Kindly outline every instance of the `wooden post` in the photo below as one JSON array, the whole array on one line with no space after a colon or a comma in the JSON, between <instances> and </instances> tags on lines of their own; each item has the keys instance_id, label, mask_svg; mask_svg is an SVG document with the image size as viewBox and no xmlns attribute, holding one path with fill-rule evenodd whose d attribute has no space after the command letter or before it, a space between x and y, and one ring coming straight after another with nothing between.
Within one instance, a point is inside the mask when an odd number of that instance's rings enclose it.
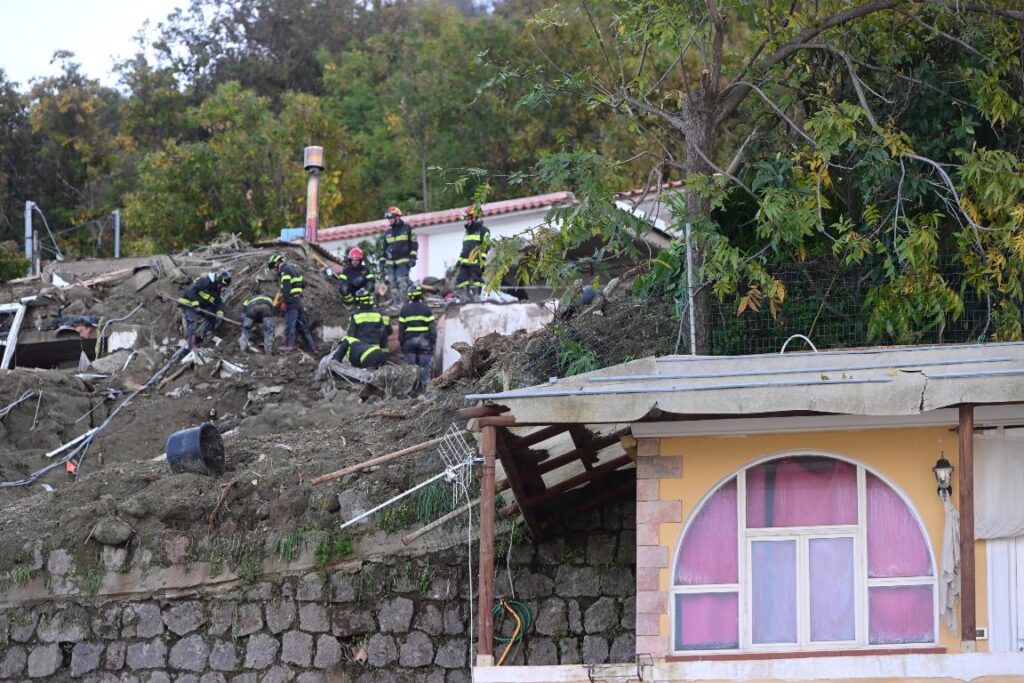
<instances>
[{"instance_id":1,"label":"wooden post","mask_svg":"<svg viewBox=\"0 0 1024 683\"><path fill-rule=\"evenodd\" d=\"M493 666L494 661L493 638L493 622L492 607L494 600L494 554L495 532L495 467L497 451L497 431L495 426L485 424L481 429L481 454L484 460L481 471L479 562L478 629L477 666Z\"/></svg>"},{"instance_id":2,"label":"wooden post","mask_svg":"<svg viewBox=\"0 0 1024 683\"><path fill-rule=\"evenodd\" d=\"M973 404L960 404L959 409L959 502L960 524L961 600L961 633L962 651L973 653L976 649L975 550L973 483L973 449L974 421Z\"/></svg>"}]
</instances>

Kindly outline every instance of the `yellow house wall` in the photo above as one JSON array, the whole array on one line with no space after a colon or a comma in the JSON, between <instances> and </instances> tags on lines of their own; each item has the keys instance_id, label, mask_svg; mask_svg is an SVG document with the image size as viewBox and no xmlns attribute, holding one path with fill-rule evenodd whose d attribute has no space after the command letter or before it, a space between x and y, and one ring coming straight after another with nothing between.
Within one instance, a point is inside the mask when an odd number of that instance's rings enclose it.
<instances>
[{"instance_id":1,"label":"yellow house wall","mask_svg":"<svg viewBox=\"0 0 1024 683\"><path fill-rule=\"evenodd\" d=\"M659 496L660 501L681 501L683 523L660 523L658 531L660 543L670 549L670 566L683 527L705 495L719 482L754 460L790 451L808 450L825 452L852 459L886 478L908 498L926 528L938 573L944 515L931 470L941 450L959 472L956 435L944 428L920 428L859 431L846 431L716 437L677 437L660 439L659 456L682 456L682 477L660 479ZM978 628L987 627L987 573L984 540L976 542L976 606ZM960 651L960 636L949 632L940 619L938 644L951 653ZM670 590L671 567L660 569L660 590ZM667 639L672 631L668 615L662 615L660 622L661 635ZM987 652L987 641L978 641L978 651ZM954 503L958 491L954 473Z\"/></svg>"}]
</instances>

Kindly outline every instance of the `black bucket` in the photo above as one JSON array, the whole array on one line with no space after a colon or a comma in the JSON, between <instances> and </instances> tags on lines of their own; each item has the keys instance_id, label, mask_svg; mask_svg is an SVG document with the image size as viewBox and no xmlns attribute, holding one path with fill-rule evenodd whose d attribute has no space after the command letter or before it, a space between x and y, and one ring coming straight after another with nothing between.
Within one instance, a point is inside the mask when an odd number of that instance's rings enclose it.
<instances>
[{"instance_id":1,"label":"black bucket","mask_svg":"<svg viewBox=\"0 0 1024 683\"><path fill-rule=\"evenodd\" d=\"M206 475L222 475L225 470L225 453L220 433L212 423L207 422L192 428L178 431L168 437L165 450L168 463L172 472L189 472Z\"/></svg>"}]
</instances>

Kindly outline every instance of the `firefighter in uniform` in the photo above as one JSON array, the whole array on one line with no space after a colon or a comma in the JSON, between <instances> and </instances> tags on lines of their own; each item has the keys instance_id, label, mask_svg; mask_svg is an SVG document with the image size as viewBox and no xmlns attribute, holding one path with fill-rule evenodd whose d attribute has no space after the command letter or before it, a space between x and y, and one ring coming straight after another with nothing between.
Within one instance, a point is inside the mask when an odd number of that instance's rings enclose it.
<instances>
[{"instance_id":1,"label":"firefighter in uniform","mask_svg":"<svg viewBox=\"0 0 1024 683\"><path fill-rule=\"evenodd\" d=\"M434 348L436 343L436 326L435 317L427 304L422 301L422 289L414 282L407 291L409 302L402 307L399 316L398 338L405 362L420 367L420 385L425 389L431 380Z\"/></svg>"},{"instance_id":2,"label":"firefighter in uniform","mask_svg":"<svg viewBox=\"0 0 1024 683\"><path fill-rule=\"evenodd\" d=\"M207 335L213 331L224 315L222 293L232 282L230 273L226 270L204 274L194 279L192 283L183 289L177 301L183 312L189 349L195 349Z\"/></svg>"},{"instance_id":3,"label":"firefighter in uniform","mask_svg":"<svg viewBox=\"0 0 1024 683\"><path fill-rule=\"evenodd\" d=\"M346 357L353 367L375 370L384 365L387 361L388 356L378 345L365 342L355 337L347 336L341 340L334 352L332 358L340 363Z\"/></svg>"},{"instance_id":4,"label":"firefighter in uniform","mask_svg":"<svg viewBox=\"0 0 1024 683\"><path fill-rule=\"evenodd\" d=\"M348 335L359 339L367 343L374 344L386 348L391 329L390 317L381 313L375 302L375 296L373 292L365 289L359 289L354 296L356 309L350 318Z\"/></svg>"},{"instance_id":5,"label":"firefighter in uniform","mask_svg":"<svg viewBox=\"0 0 1024 683\"><path fill-rule=\"evenodd\" d=\"M375 276L364 263L364 252L358 247L353 247L349 252L344 267L340 273L336 273L329 267L325 267L325 275L337 281L338 288L344 304L351 305L355 303L355 293L362 288L372 292L377 281Z\"/></svg>"},{"instance_id":6,"label":"firefighter in uniform","mask_svg":"<svg viewBox=\"0 0 1024 683\"><path fill-rule=\"evenodd\" d=\"M409 276L411 268L415 267L417 258L417 242L410 226L403 221L401 209L393 206L386 209L385 216L391 226L384 235L383 262L388 279L388 283L392 296L392 302L399 307L405 303L406 291L409 285Z\"/></svg>"},{"instance_id":7,"label":"firefighter in uniform","mask_svg":"<svg viewBox=\"0 0 1024 683\"><path fill-rule=\"evenodd\" d=\"M478 299L484 285L483 271L490 244L490 231L482 222L480 210L475 207L469 207L462 212L461 217L466 222L460 255L457 260L456 295L459 301L474 301Z\"/></svg>"},{"instance_id":8,"label":"firefighter in uniform","mask_svg":"<svg viewBox=\"0 0 1024 683\"><path fill-rule=\"evenodd\" d=\"M243 301L243 312L242 329L239 339L239 346L242 352L249 350L249 342L252 329L257 323L261 326L263 337L263 347L264 353L269 355L272 351L273 341L276 326L275 309L272 298L263 294L258 294Z\"/></svg>"},{"instance_id":9,"label":"firefighter in uniform","mask_svg":"<svg viewBox=\"0 0 1024 683\"><path fill-rule=\"evenodd\" d=\"M284 311L286 328L285 335L285 344L282 350L289 351L294 350L298 333L312 354L317 354L316 345L308 327L304 307L304 277L296 266L285 263L283 256L279 254L272 254L268 260L268 267L277 273L279 280L279 291L277 296L280 300L279 307Z\"/></svg>"}]
</instances>

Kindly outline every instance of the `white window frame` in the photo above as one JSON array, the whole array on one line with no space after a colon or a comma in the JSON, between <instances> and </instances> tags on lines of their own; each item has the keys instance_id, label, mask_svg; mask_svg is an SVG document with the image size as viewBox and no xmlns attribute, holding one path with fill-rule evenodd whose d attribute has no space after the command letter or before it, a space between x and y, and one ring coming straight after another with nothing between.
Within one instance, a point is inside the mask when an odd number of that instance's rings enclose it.
<instances>
[{"instance_id":1,"label":"white window frame","mask_svg":"<svg viewBox=\"0 0 1024 683\"><path fill-rule=\"evenodd\" d=\"M677 540L669 577L670 650L673 655L690 656L756 653L877 649L883 650L931 647L938 642L939 627L937 563L930 539L919 515L905 494L885 476L853 459L832 453L812 450L795 450L768 455L748 463L715 484L694 508ZM849 525L762 528L750 529L746 528L746 471L772 460L797 456L824 457L848 463L856 467L857 502L857 523ZM753 644L752 639L752 612L750 543L758 539L797 540L797 643ZM867 551L867 472L877 477L900 497L917 523L927 548L932 569L932 576L869 578ZM738 583L703 585L675 585L675 574L683 541L704 505L724 485L736 478ZM809 539L835 537L853 538L854 554L855 639L848 641L810 641ZM932 640L927 643L869 644L869 589L875 587L927 585L932 587L933 611ZM739 647L735 649L676 649L676 595L704 593L733 592L738 594Z\"/></svg>"}]
</instances>

